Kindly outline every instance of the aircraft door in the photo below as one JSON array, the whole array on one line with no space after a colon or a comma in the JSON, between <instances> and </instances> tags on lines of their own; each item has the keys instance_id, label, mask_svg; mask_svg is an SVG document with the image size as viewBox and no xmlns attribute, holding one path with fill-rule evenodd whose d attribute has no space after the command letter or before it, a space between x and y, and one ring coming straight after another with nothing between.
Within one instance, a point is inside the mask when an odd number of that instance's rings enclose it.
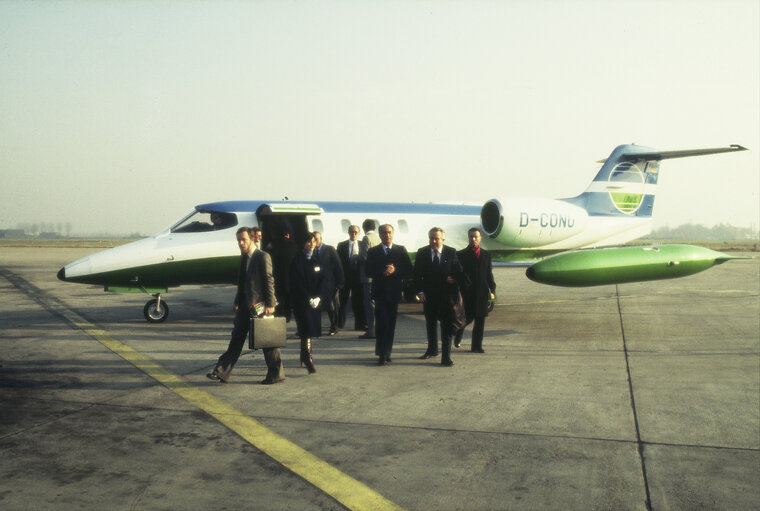
<instances>
[{"instance_id":1,"label":"aircraft door","mask_svg":"<svg viewBox=\"0 0 760 511\"><path fill-rule=\"evenodd\" d=\"M259 226L262 230L262 245L265 249L274 247L286 234L299 246L306 232L314 229L314 220L316 216L320 225L322 221L317 218L323 212L318 206L309 204L299 204L284 203L280 204L264 204L257 209L256 214Z\"/></svg>"}]
</instances>

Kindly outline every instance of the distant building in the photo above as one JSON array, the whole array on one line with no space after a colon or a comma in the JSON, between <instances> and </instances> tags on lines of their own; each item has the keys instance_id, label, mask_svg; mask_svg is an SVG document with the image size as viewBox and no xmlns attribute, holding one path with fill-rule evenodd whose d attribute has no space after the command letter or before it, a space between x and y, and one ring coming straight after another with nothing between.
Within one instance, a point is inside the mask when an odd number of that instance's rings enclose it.
<instances>
[{"instance_id":1,"label":"distant building","mask_svg":"<svg viewBox=\"0 0 760 511\"><path fill-rule=\"evenodd\" d=\"M58 238L59 234L55 232L41 232L39 236L39 238L49 239L54 238Z\"/></svg>"},{"instance_id":2,"label":"distant building","mask_svg":"<svg viewBox=\"0 0 760 511\"><path fill-rule=\"evenodd\" d=\"M16 239L29 237L25 233L23 229L0 229L0 239Z\"/></svg>"}]
</instances>

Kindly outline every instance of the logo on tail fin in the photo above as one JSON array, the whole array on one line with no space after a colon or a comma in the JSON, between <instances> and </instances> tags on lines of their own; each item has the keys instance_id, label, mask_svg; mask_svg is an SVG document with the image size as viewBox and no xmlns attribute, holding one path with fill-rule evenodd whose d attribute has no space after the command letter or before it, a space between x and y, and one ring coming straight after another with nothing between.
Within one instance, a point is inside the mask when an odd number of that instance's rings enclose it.
<instances>
[{"instance_id":1,"label":"logo on tail fin","mask_svg":"<svg viewBox=\"0 0 760 511\"><path fill-rule=\"evenodd\" d=\"M614 167L610 173L608 181L611 184L607 186L610 190L609 195L612 202L619 211L626 214L634 214L641 206L645 193L646 176L642 167L645 163L621 162Z\"/></svg>"}]
</instances>

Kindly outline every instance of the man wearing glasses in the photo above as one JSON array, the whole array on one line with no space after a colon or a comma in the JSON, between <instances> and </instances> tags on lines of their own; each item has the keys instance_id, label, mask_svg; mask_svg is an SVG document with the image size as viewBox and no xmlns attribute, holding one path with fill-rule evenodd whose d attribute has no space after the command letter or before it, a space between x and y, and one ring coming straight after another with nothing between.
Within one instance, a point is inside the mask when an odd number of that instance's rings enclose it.
<instances>
[{"instance_id":1,"label":"man wearing glasses","mask_svg":"<svg viewBox=\"0 0 760 511\"><path fill-rule=\"evenodd\" d=\"M345 280L344 287L340 289L339 298L340 304L338 328L343 329L345 325L347 305L350 297L354 318L354 330L366 330L367 324L364 313L363 288L360 277L359 266L360 261L359 252L359 226L351 225L348 230L349 239L338 243L337 251L344 270Z\"/></svg>"}]
</instances>

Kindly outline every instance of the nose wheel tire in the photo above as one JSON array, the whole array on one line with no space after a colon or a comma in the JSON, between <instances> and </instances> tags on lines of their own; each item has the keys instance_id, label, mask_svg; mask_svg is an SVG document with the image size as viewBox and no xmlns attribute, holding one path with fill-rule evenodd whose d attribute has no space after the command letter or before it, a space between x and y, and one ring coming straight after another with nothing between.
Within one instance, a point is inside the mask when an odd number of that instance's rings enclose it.
<instances>
[{"instance_id":1,"label":"nose wheel tire","mask_svg":"<svg viewBox=\"0 0 760 511\"><path fill-rule=\"evenodd\" d=\"M147 302L143 310L144 316L148 322L161 322L165 321L169 314L169 308L165 301L155 298Z\"/></svg>"}]
</instances>

